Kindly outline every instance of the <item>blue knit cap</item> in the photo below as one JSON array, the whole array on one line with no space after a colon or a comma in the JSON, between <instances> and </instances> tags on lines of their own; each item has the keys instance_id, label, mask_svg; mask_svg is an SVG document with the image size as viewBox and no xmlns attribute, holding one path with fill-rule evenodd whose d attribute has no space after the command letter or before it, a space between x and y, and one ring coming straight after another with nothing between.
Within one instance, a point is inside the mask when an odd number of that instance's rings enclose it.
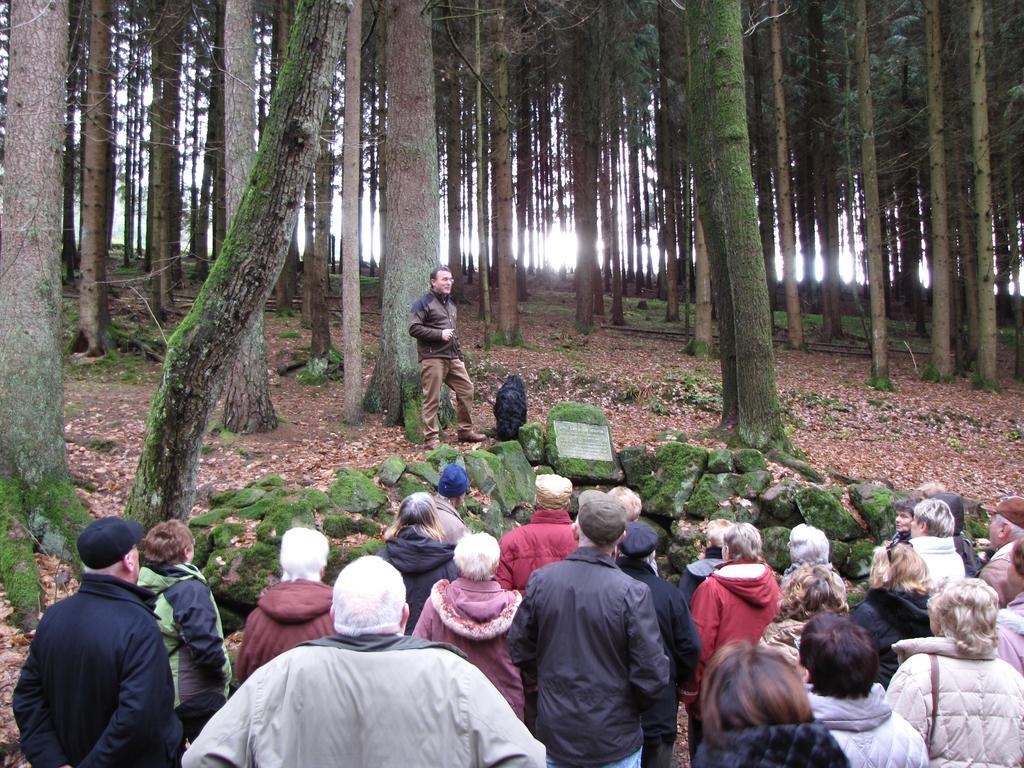
<instances>
[{"instance_id":1,"label":"blue knit cap","mask_svg":"<svg viewBox=\"0 0 1024 768\"><path fill-rule=\"evenodd\" d=\"M465 470L460 466L456 464L448 464L441 473L437 488L438 492L442 497L453 498L465 494L469 487L469 479Z\"/></svg>"}]
</instances>

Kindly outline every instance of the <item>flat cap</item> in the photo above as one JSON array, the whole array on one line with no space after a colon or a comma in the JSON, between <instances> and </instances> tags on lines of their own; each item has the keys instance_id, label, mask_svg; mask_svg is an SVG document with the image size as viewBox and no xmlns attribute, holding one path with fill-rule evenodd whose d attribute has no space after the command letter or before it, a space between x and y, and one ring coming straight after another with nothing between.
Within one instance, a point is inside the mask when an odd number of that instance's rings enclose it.
<instances>
[{"instance_id":1,"label":"flat cap","mask_svg":"<svg viewBox=\"0 0 1024 768\"><path fill-rule=\"evenodd\" d=\"M654 529L642 522L632 522L626 528L626 535L619 547L620 552L629 557L640 559L646 558L656 549L659 538Z\"/></svg>"},{"instance_id":2,"label":"flat cap","mask_svg":"<svg viewBox=\"0 0 1024 768\"><path fill-rule=\"evenodd\" d=\"M607 546L615 543L622 535L626 527L627 513L625 506L615 498L603 492L588 489L579 495L579 510L577 521L581 531L590 541L599 546Z\"/></svg>"},{"instance_id":3,"label":"flat cap","mask_svg":"<svg viewBox=\"0 0 1024 768\"><path fill-rule=\"evenodd\" d=\"M77 539L77 549L84 565L93 569L101 569L112 565L125 556L138 542L143 537L145 530L137 521L111 516L98 519L89 524Z\"/></svg>"}]
</instances>

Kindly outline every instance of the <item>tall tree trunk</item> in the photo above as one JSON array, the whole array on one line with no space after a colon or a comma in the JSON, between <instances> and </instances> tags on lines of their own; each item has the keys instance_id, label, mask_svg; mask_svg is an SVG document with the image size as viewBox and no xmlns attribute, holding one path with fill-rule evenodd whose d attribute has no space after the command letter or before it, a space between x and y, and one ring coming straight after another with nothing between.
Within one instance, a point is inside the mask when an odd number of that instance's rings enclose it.
<instances>
[{"instance_id":1,"label":"tall tree trunk","mask_svg":"<svg viewBox=\"0 0 1024 768\"><path fill-rule=\"evenodd\" d=\"M689 353L704 358L709 357L714 347L712 319L712 299L711 268L704 231L699 213L695 217L695 248L696 254L695 277L696 287L694 337L690 343Z\"/></svg>"},{"instance_id":2,"label":"tall tree trunk","mask_svg":"<svg viewBox=\"0 0 1024 768\"><path fill-rule=\"evenodd\" d=\"M599 46L597 26L597 10L586 14L586 18L578 24L574 32L573 49L572 86L567 93L567 117L571 146L572 186L577 237L576 284L576 310L575 325L578 332L588 332L594 326L594 301L593 284L596 259L597 223L598 127L598 84L595 75Z\"/></svg>"},{"instance_id":3,"label":"tall tree trunk","mask_svg":"<svg viewBox=\"0 0 1024 768\"><path fill-rule=\"evenodd\" d=\"M227 0L225 14L225 66L226 72L224 94L225 184L225 213L228 221L234 221L255 157L253 145L255 118L253 95L255 88L254 68L256 53L251 31L254 17L254 0ZM246 434L271 431L277 427L277 418L270 396L264 324L263 307L253 313L239 347L238 356L227 379L224 408L224 424L227 429L238 434Z\"/></svg>"},{"instance_id":4,"label":"tall tree trunk","mask_svg":"<svg viewBox=\"0 0 1024 768\"><path fill-rule=\"evenodd\" d=\"M372 381L379 387L387 424L404 424L408 438L417 440L422 432L419 375L415 342L408 333L408 314L414 300L428 288L428 273L438 260L438 177L435 120L433 63L430 12L417 3L387 0L387 49L385 55L388 90L387 130L384 151L386 178L385 200L388 210L402 213L388 216L384 223L384 249L387 256L381 326L381 344Z\"/></svg>"},{"instance_id":5,"label":"tall tree trunk","mask_svg":"<svg viewBox=\"0 0 1024 768\"><path fill-rule=\"evenodd\" d=\"M308 314L311 327L311 338L310 361L321 359L326 368L326 359L332 345L327 302L328 286L328 265L331 249L330 223L332 218L334 161L333 150L335 123L330 108L325 115L321 128L318 157L315 170L315 233L313 250L310 261L305 264L303 274L306 285L306 301L309 305Z\"/></svg>"},{"instance_id":6,"label":"tall tree trunk","mask_svg":"<svg viewBox=\"0 0 1024 768\"><path fill-rule=\"evenodd\" d=\"M975 386L990 389L997 387L997 329L994 287L994 247L992 235L992 194L984 21L984 0L967 0L969 49L972 139L974 174L974 196L976 251L978 263L978 286L979 340Z\"/></svg>"},{"instance_id":7,"label":"tall tree trunk","mask_svg":"<svg viewBox=\"0 0 1024 768\"><path fill-rule=\"evenodd\" d=\"M292 235L286 259L278 276L275 288L275 299L278 313L290 313L297 293L297 275L299 256L297 241L298 225L296 221L295 230ZM271 88L275 87L281 66L286 54L286 47L289 40L294 0L277 0L273 26L271 66Z\"/></svg>"},{"instance_id":8,"label":"tall tree trunk","mask_svg":"<svg viewBox=\"0 0 1024 768\"><path fill-rule=\"evenodd\" d=\"M75 114L80 102L80 78L81 40L84 33L82 21L83 0L71 0L68 10L70 29L67 39L69 68L67 74L63 167L62 234L62 259L64 266L64 281L73 284L79 263L79 257L75 226L75 201L76 187L75 160L78 155L75 142Z\"/></svg>"},{"instance_id":9,"label":"tall tree trunk","mask_svg":"<svg viewBox=\"0 0 1024 768\"><path fill-rule=\"evenodd\" d=\"M787 340L790 349L801 349L804 343L801 311L796 273L796 237L794 224L789 145L783 63L781 17L779 0L770 0L772 65L775 136L775 174L780 243L783 261L783 274L787 320Z\"/></svg>"},{"instance_id":10,"label":"tall tree trunk","mask_svg":"<svg viewBox=\"0 0 1024 768\"><path fill-rule=\"evenodd\" d=\"M224 246L201 293L169 342L161 382L155 394L126 514L148 526L167 518L188 519L195 492L200 446L225 378L253 316L261 310L285 257L289 238L297 216L296 203L311 172L316 155L318 129L328 105L330 91L322 83L330 81L341 51L349 5L328 0L300 0L287 59L282 67L254 165Z\"/></svg>"},{"instance_id":11,"label":"tall tree trunk","mask_svg":"<svg viewBox=\"0 0 1024 768\"><path fill-rule=\"evenodd\" d=\"M861 137L862 175L865 199L865 215L867 236L869 294L870 298L872 372L868 384L877 389L890 390L892 386L889 375L887 326L885 306L884 283L885 263L883 259L876 153L875 149L873 100L871 90L870 60L868 53L866 0L854 0L856 25L855 52Z\"/></svg>"},{"instance_id":12,"label":"tall tree trunk","mask_svg":"<svg viewBox=\"0 0 1024 768\"><path fill-rule=\"evenodd\" d=\"M723 378L723 418L727 424L731 418L728 388L735 385L736 434L743 443L760 448L787 444L776 390L770 313L749 154L741 32L740 4L734 0L691 0L688 6L692 62L690 94L698 152L693 153L701 173L697 188L702 218L716 275Z\"/></svg>"},{"instance_id":13,"label":"tall tree trunk","mask_svg":"<svg viewBox=\"0 0 1024 768\"><path fill-rule=\"evenodd\" d=\"M620 246L620 224L623 217L619 205L620 175L621 115L617 98L616 107L610 112L611 130L610 152L608 161L609 173L608 185L605 189L609 202L608 222L609 226L608 246L611 250L612 274L612 291L611 324L617 326L625 326L623 303L624 287L623 283L622 256Z\"/></svg>"},{"instance_id":14,"label":"tall tree trunk","mask_svg":"<svg viewBox=\"0 0 1024 768\"><path fill-rule=\"evenodd\" d=\"M111 30L113 15L109 0L91 0L88 74L85 100L83 140L84 148L81 249L81 270L79 328L71 349L93 358L104 355L110 347L108 294L106 275L108 253L107 210L108 143L111 135Z\"/></svg>"},{"instance_id":15,"label":"tall tree trunk","mask_svg":"<svg viewBox=\"0 0 1024 768\"><path fill-rule=\"evenodd\" d=\"M486 194L487 186L487 164L485 152L485 127L482 84L479 76L476 80L475 99L475 133L476 193L475 200L480 288L480 301L479 310L483 323L484 338L489 339L489 325L491 321L490 288L490 269L486 220L487 216ZM480 0L475 0L474 38L475 42L475 68L478 73L482 72L482 57Z\"/></svg>"},{"instance_id":16,"label":"tall tree trunk","mask_svg":"<svg viewBox=\"0 0 1024 768\"><path fill-rule=\"evenodd\" d=\"M498 319L495 340L498 344L517 345L523 341L519 326L518 299L518 288L512 238L513 232L513 182L512 178L509 83L509 33L508 12L503 0L498 0L491 15L494 31L492 49L495 87L494 134L493 138L496 196L495 255L498 271Z\"/></svg>"},{"instance_id":17,"label":"tall tree trunk","mask_svg":"<svg viewBox=\"0 0 1024 768\"><path fill-rule=\"evenodd\" d=\"M657 10L659 49L659 84L658 135L659 175L664 211L660 240L666 261L663 275L666 292L666 322L679 322L678 270L679 247L676 216L679 181L673 170L674 164L672 160L681 115L685 73L684 60L685 46L680 43L686 35L682 11L668 3L658 3Z\"/></svg>"},{"instance_id":18,"label":"tall tree trunk","mask_svg":"<svg viewBox=\"0 0 1024 768\"><path fill-rule=\"evenodd\" d=\"M358 424L362 419L362 366L360 272L359 207L359 192L361 176L361 64L362 0L352 0L346 44L345 83L345 110L343 138L342 241L342 339L344 372L343 419L347 424Z\"/></svg>"},{"instance_id":19,"label":"tall tree trunk","mask_svg":"<svg viewBox=\"0 0 1024 768\"><path fill-rule=\"evenodd\" d=\"M461 191L462 171L462 113L461 106L460 69L453 53L447 84L447 96L448 102L446 130L446 184L448 239L448 249L447 264L453 278L452 298L457 301L462 301L464 294L464 279L462 267ZM452 15L450 2L447 14Z\"/></svg>"}]
</instances>

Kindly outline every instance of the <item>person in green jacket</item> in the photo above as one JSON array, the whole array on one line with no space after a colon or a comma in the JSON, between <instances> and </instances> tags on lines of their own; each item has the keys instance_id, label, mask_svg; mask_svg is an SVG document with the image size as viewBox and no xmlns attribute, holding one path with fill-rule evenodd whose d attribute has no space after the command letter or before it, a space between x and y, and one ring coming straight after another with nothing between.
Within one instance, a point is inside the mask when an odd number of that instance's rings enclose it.
<instances>
[{"instance_id":1,"label":"person in green jacket","mask_svg":"<svg viewBox=\"0 0 1024 768\"><path fill-rule=\"evenodd\" d=\"M191 563L194 553L194 538L186 525L174 519L154 526L141 542L146 565L140 570L139 585L157 593L155 612L168 653L175 690L175 711L182 723L185 739L193 742L207 721L225 703L231 678L231 667L225 646L220 614L210 589L200 570Z\"/></svg>"}]
</instances>

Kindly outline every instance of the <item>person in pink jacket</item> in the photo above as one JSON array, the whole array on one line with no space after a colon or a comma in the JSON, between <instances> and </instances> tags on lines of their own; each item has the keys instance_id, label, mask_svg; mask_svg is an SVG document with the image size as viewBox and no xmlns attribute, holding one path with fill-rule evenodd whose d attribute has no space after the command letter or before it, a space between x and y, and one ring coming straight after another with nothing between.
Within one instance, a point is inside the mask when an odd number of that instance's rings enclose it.
<instances>
[{"instance_id":1,"label":"person in pink jacket","mask_svg":"<svg viewBox=\"0 0 1024 768\"><path fill-rule=\"evenodd\" d=\"M524 690L519 670L511 661L506 636L522 599L518 592L506 590L494 579L500 553L498 542L486 532L464 536L455 547L454 558L459 577L453 581L441 580L434 584L413 632L413 636L454 645L465 653L469 661L478 667L502 694L520 719L524 720Z\"/></svg>"}]
</instances>

